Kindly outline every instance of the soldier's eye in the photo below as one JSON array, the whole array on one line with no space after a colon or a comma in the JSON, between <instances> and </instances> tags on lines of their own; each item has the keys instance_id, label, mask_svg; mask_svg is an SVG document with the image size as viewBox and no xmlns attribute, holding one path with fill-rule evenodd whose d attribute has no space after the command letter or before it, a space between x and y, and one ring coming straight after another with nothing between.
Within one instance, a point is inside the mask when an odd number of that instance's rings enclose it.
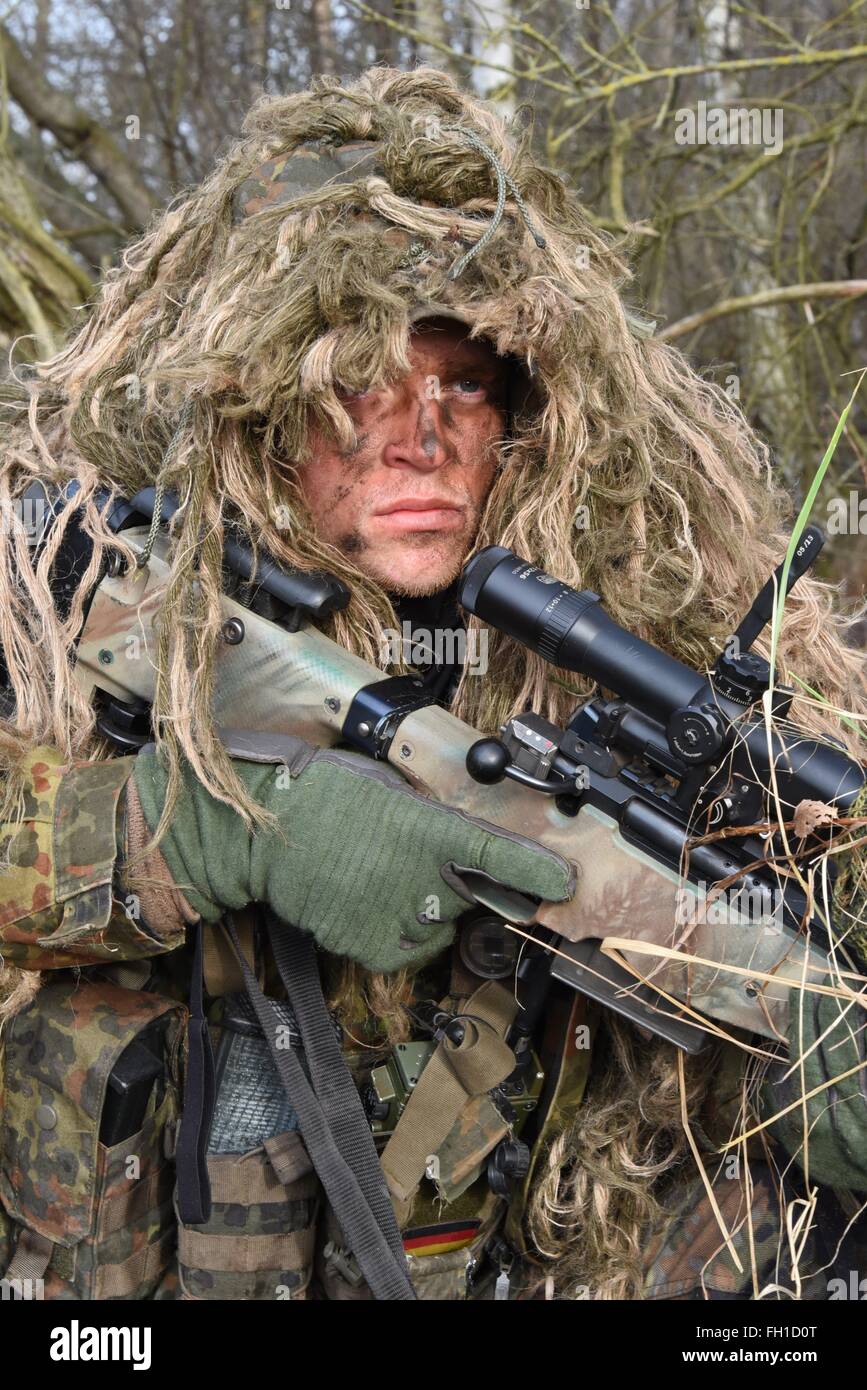
<instances>
[{"instance_id":1,"label":"soldier's eye","mask_svg":"<svg viewBox=\"0 0 867 1390\"><path fill-rule=\"evenodd\" d=\"M458 392L465 395L478 394L486 389L485 383L475 378L468 377L455 383Z\"/></svg>"}]
</instances>

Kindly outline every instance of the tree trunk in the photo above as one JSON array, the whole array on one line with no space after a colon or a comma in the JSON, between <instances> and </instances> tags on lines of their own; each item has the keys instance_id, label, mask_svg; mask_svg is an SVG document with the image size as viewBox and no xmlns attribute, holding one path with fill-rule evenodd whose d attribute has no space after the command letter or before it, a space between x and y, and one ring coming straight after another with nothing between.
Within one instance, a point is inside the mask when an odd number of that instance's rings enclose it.
<instances>
[{"instance_id":1,"label":"tree trunk","mask_svg":"<svg viewBox=\"0 0 867 1390\"><path fill-rule=\"evenodd\" d=\"M395 65L397 60L397 34L387 23L374 21L370 21L371 34L375 55L375 62L391 66ZM385 19L395 19L395 7L394 0L378 0L376 7L378 13Z\"/></svg>"},{"instance_id":2,"label":"tree trunk","mask_svg":"<svg viewBox=\"0 0 867 1390\"><path fill-rule=\"evenodd\" d=\"M127 231L139 231L147 222L156 202L143 183L138 168L121 147L92 117L64 93L52 88L5 27L0 25L0 40L4 47L9 93L38 127L50 130L61 146L87 165L114 199L125 218Z\"/></svg>"},{"instance_id":3,"label":"tree trunk","mask_svg":"<svg viewBox=\"0 0 867 1390\"><path fill-rule=\"evenodd\" d=\"M27 360L51 355L58 348L76 307L92 293L90 278L44 229L41 215L19 170L6 151L0 149L0 335L5 341L2 357L5 364L9 343L22 334L29 338L21 357Z\"/></svg>"},{"instance_id":4,"label":"tree trunk","mask_svg":"<svg viewBox=\"0 0 867 1390\"><path fill-rule=\"evenodd\" d=\"M797 416L797 385L792 354L788 351L789 309L784 306L759 308L737 316L732 321L739 371L744 378L737 393L753 400L752 415L776 453L785 450ZM777 240L774 212L770 205L768 183L760 175L726 199L726 218L740 231L731 241L733 264L731 291L732 296L751 295L775 288L777 284L770 257ZM704 15L707 57L734 59L744 56L741 23L737 6L730 0L710 0ZM716 103L738 107L749 106L750 74L709 74L707 80ZM726 145L716 146L719 159L726 159Z\"/></svg>"},{"instance_id":5,"label":"tree trunk","mask_svg":"<svg viewBox=\"0 0 867 1390\"><path fill-rule=\"evenodd\" d=\"M268 77L271 4L266 0L246 0L245 17L246 55L247 59L249 100L254 100L265 85Z\"/></svg>"},{"instance_id":6,"label":"tree trunk","mask_svg":"<svg viewBox=\"0 0 867 1390\"><path fill-rule=\"evenodd\" d=\"M442 7L442 0L415 0L415 27L423 37L418 43L419 62L443 69L448 69L449 63L444 49L449 45L444 13Z\"/></svg>"},{"instance_id":7,"label":"tree trunk","mask_svg":"<svg viewBox=\"0 0 867 1390\"><path fill-rule=\"evenodd\" d=\"M333 75L336 71L336 52L332 25L330 0L312 0L312 14L314 25L314 47L315 57L314 70L320 74Z\"/></svg>"},{"instance_id":8,"label":"tree trunk","mask_svg":"<svg viewBox=\"0 0 867 1390\"><path fill-rule=\"evenodd\" d=\"M512 17L510 0L481 0L472 10L476 25L476 55L483 60L483 65L473 67L473 85L480 96L492 103L502 116L515 114L515 80L509 75L514 69L514 50L510 25Z\"/></svg>"}]
</instances>

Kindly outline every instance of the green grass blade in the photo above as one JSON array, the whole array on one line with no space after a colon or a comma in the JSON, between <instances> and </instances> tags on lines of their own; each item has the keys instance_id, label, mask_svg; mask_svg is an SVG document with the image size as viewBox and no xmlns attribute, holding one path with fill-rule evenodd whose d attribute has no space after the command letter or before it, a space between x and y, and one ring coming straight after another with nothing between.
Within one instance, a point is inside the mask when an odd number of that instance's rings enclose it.
<instances>
[{"instance_id":1,"label":"green grass blade","mask_svg":"<svg viewBox=\"0 0 867 1390\"><path fill-rule=\"evenodd\" d=\"M817 469L797 518L787 549L773 615L771 641L769 690L774 688L775 681L776 656L786 594L787 581L793 557L809 519L810 513L835 451L861 383L867 373L866 369L859 375L851 395L841 414L824 455Z\"/></svg>"}]
</instances>

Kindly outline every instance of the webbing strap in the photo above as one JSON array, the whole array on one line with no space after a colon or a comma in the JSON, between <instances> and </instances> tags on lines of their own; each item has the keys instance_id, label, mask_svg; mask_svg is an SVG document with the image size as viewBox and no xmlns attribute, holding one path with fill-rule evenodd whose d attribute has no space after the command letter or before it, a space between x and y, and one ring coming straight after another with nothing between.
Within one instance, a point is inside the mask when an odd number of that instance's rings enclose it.
<instances>
[{"instance_id":1,"label":"webbing strap","mask_svg":"<svg viewBox=\"0 0 867 1390\"><path fill-rule=\"evenodd\" d=\"M269 920L272 948L298 1024L317 1095L294 1049L278 1047L280 1020L272 1002L263 993L243 953L233 924L227 919L223 922L244 976L246 987L288 1098L295 1111L308 1152L348 1244L376 1300L413 1300L416 1296L409 1279L402 1244L372 1138L357 1091L336 1042L321 991L312 940L292 926ZM339 1109L353 1110L363 1118L366 1143L357 1136L352 1121L338 1115ZM378 1184L385 1200L368 1201L368 1193L375 1193Z\"/></svg>"},{"instance_id":2,"label":"webbing strap","mask_svg":"<svg viewBox=\"0 0 867 1390\"><path fill-rule=\"evenodd\" d=\"M306 1171L292 1180L292 1190L288 1193L286 1181L279 1176L271 1161L263 1163L259 1151L245 1154L211 1154L209 1158L209 1171L212 1199L213 1203L248 1207L255 1204L284 1205L315 1197L319 1190L317 1179L305 1151ZM300 1136L293 1135L301 1148Z\"/></svg>"},{"instance_id":3,"label":"webbing strap","mask_svg":"<svg viewBox=\"0 0 867 1390\"><path fill-rule=\"evenodd\" d=\"M204 1015L203 984L203 926L201 922L195 927L195 946L190 989L190 1016L188 1026L188 1059L183 1109L178 1136L176 1158L178 1211L182 1222L189 1225L205 1224L211 1215L211 1199L207 1166L207 1150L215 1103L215 1066L208 1025Z\"/></svg>"},{"instance_id":4,"label":"webbing strap","mask_svg":"<svg viewBox=\"0 0 867 1390\"><path fill-rule=\"evenodd\" d=\"M444 1037L428 1062L381 1157L381 1166L393 1197L405 1204L415 1191L424 1174L429 1156L437 1153L469 1100L485 1093L501 1083L516 1068L515 1056L503 1039L517 1011L516 1000L496 981L487 981L471 996L461 1014L466 1023L463 1041L457 1046Z\"/></svg>"},{"instance_id":5,"label":"webbing strap","mask_svg":"<svg viewBox=\"0 0 867 1390\"><path fill-rule=\"evenodd\" d=\"M312 1083L340 1152L357 1176L369 1206L389 1244L395 1259L403 1266L405 1260L403 1243L369 1124L356 1086L336 1037L323 995L312 937L294 928L287 930L283 923L267 914L270 940L275 961L291 1002L301 1031Z\"/></svg>"},{"instance_id":6,"label":"webbing strap","mask_svg":"<svg viewBox=\"0 0 867 1390\"><path fill-rule=\"evenodd\" d=\"M23 1228L19 1235L14 1255L3 1277L7 1281L34 1281L43 1277L51 1259L55 1244L46 1237L29 1228Z\"/></svg>"},{"instance_id":7,"label":"webbing strap","mask_svg":"<svg viewBox=\"0 0 867 1390\"><path fill-rule=\"evenodd\" d=\"M268 1271L304 1271L310 1259L311 1233L306 1230L254 1235L219 1235L197 1232L181 1226L178 1233L178 1262L188 1269L199 1269L216 1272L235 1272L262 1273Z\"/></svg>"},{"instance_id":8,"label":"webbing strap","mask_svg":"<svg viewBox=\"0 0 867 1390\"><path fill-rule=\"evenodd\" d=\"M132 1295L143 1296L142 1286L151 1283L162 1275L172 1258L175 1247L174 1231L170 1231L154 1243L144 1246L119 1264L99 1265L95 1271L93 1298L98 1301L126 1297Z\"/></svg>"},{"instance_id":9,"label":"webbing strap","mask_svg":"<svg viewBox=\"0 0 867 1390\"><path fill-rule=\"evenodd\" d=\"M243 979L229 943L220 931L207 931L204 942L203 968L205 987L211 997L221 997L229 993L243 990ZM233 910L232 915L245 955L253 960L254 922L251 908Z\"/></svg>"},{"instance_id":10,"label":"webbing strap","mask_svg":"<svg viewBox=\"0 0 867 1390\"><path fill-rule=\"evenodd\" d=\"M302 1177L313 1176L312 1164L300 1136L294 1131L285 1131L264 1140L264 1147L270 1161L271 1167L282 1184L287 1185L295 1183Z\"/></svg>"},{"instance_id":11,"label":"webbing strap","mask_svg":"<svg viewBox=\"0 0 867 1390\"><path fill-rule=\"evenodd\" d=\"M119 1191L99 1203L98 1220L98 1236L100 1240L113 1233L126 1227L132 1228L133 1223L172 1199L173 1175L172 1165L166 1164L147 1178L135 1183L129 1183L127 1191Z\"/></svg>"}]
</instances>

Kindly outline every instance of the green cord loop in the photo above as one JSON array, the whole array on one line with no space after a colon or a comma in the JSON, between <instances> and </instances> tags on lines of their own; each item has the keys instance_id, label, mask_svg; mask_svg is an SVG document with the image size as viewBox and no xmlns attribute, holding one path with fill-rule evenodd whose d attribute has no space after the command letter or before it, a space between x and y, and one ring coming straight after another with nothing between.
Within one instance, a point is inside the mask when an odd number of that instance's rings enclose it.
<instances>
[{"instance_id":1,"label":"green cord loop","mask_svg":"<svg viewBox=\"0 0 867 1390\"><path fill-rule=\"evenodd\" d=\"M154 505L149 533L144 548L137 558L136 567L141 568L148 565L161 521L162 505L166 490L165 477L168 467L178 450L183 433L192 415L193 409L193 399L188 399L185 403L180 417L165 454L156 484Z\"/></svg>"},{"instance_id":2,"label":"green cord loop","mask_svg":"<svg viewBox=\"0 0 867 1390\"><path fill-rule=\"evenodd\" d=\"M498 156L476 133L457 125L447 125L440 128L458 134L489 161L496 175L498 191L496 207L491 222L479 240L462 256L457 260L448 273L448 279L455 280L471 261L490 241L496 232L503 215L507 188L511 193L527 229L540 249L544 249L548 243L535 226L529 214L527 206L512 177L504 168Z\"/></svg>"}]
</instances>

